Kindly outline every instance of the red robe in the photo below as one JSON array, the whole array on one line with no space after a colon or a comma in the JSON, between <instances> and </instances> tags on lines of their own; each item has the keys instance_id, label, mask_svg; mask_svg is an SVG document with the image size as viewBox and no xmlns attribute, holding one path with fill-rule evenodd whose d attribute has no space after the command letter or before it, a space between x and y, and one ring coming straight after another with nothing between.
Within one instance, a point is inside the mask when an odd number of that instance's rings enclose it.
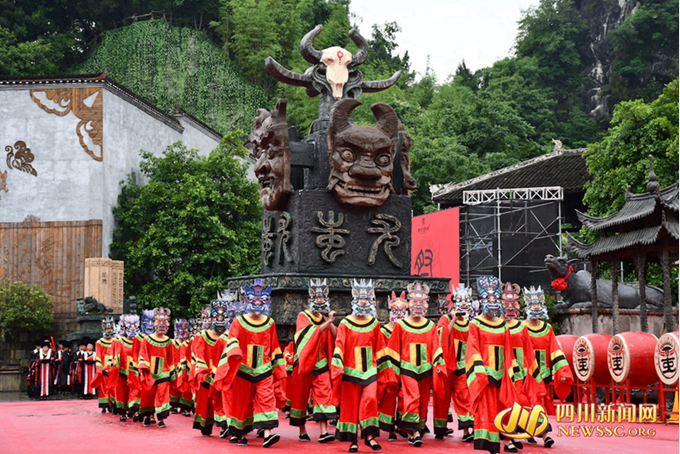
<instances>
[{"instance_id":1,"label":"red robe","mask_svg":"<svg viewBox=\"0 0 680 454\"><path fill-rule=\"evenodd\" d=\"M535 379L534 374L538 367L534 354L532 344L526 324L521 321L515 320L506 322L508 326L510 334L510 341L513 353L514 360L513 365L513 380L516 390L519 403L524 406L530 406L529 396L539 393L544 392L544 390Z\"/></svg>"},{"instance_id":2,"label":"red robe","mask_svg":"<svg viewBox=\"0 0 680 454\"><path fill-rule=\"evenodd\" d=\"M274 320L267 316L254 319L252 315L246 314L234 319L230 328L227 345L222 355L215 378L215 384L219 390L227 391L227 398L229 402L229 433L234 436L243 436L253 430L278 428L278 415L276 409L276 400L274 396L274 382L286 378L285 362L279 345Z\"/></svg>"},{"instance_id":3,"label":"red robe","mask_svg":"<svg viewBox=\"0 0 680 454\"><path fill-rule=\"evenodd\" d=\"M394 367L388 369L388 374L392 373L398 376L401 386L403 397L399 410L399 425L402 429L413 432L424 429L431 389L434 388L436 396L440 397L443 393L443 379L447 373L439 338L435 324L424 318L418 325L408 317L398 321L395 325L388 343L387 353Z\"/></svg>"},{"instance_id":4,"label":"red robe","mask_svg":"<svg viewBox=\"0 0 680 454\"><path fill-rule=\"evenodd\" d=\"M175 349L170 338L160 341L155 339L151 336L146 336L139 349L138 366L142 388L148 390L153 397L153 409L148 409L140 408L140 417L152 416L155 411L160 421L168 417L170 409L170 382L175 379Z\"/></svg>"},{"instance_id":5,"label":"red robe","mask_svg":"<svg viewBox=\"0 0 680 454\"><path fill-rule=\"evenodd\" d=\"M109 378L111 369L114 365L114 344L113 339L100 338L96 343L95 348L97 352L96 359L96 373L92 385L98 388L98 398L99 408L115 408L115 402L113 394L113 389L109 382Z\"/></svg>"},{"instance_id":6,"label":"red robe","mask_svg":"<svg viewBox=\"0 0 680 454\"><path fill-rule=\"evenodd\" d=\"M384 386L378 398L378 406L379 428L390 433L395 431L395 427L397 406L397 400L399 392L399 386ZM392 330L385 325L380 327L384 345L387 345L392 334Z\"/></svg>"},{"instance_id":7,"label":"red robe","mask_svg":"<svg viewBox=\"0 0 680 454\"><path fill-rule=\"evenodd\" d=\"M500 452L500 434L494 423L494 419L499 412L512 406L517 397L516 391L512 380L513 376L513 358L508 325L501 319L491 322L483 316L471 320L468 331L468 339L466 351L466 372L471 402L471 409L474 419L474 449L492 452Z\"/></svg>"},{"instance_id":8,"label":"red robe","mask_svg":"<svg viewBox=\"0 0 680 454\"><path fill-rule=\"evenodd\" d=\"M357 442L357 431L361 428L361 438L379 435L379 427L377 403L378 389L378 374L383 375L390 362L385 356L383 335L380 331L380 326L376 319L370 316L360 319L350 315L341 321L337 330L334 353L331 364L331 372L333 396L333 405L338 406L342 395L342 403L336 429L336 439L343 441Z\"/></svg>"},{"instance_id":9,"label":"red robe","mask_svg":"<svg viewBox=\"0 0 680 454\"><path fill-rule=\"evenodd\" d=\"M208 434L212 432L213 424L222 427L226 426L227 418L223 403L223 393L217 390L214 385L216 372L222 355L227 343L227 337L223 335L215 338L208 329L198 334L192 341L192 365L189 374L189 381L193 383L192 388L196 390L196 408L194 418L193 428Z\"/></svg>"},{"instance_id":10,"label":"red robe","mask_svg":"<svg viewBox=\"0 0 680 454\"><path fill-rule=\"evenodd\" d=\"M138 411L139 403L139 389L137 383L137 373L134 361L133 350L133 341L126 338L118 338L114 344L114 362L118 376L114 390L114 394L116 403L116 413L121 414L129 413L131 415ZM115 377L112 371L111 377Z\"/></svg>"},{"instance_id":11,"label":"red robe","mask_svg":"<svg viewBox=\"0 0 680 454\"><path fill-rule=\"evenodd\" d=\"M322 315L315 316L310 311L306 310L298 314L296 325L294 363L292 374L288 379L291 383L290 394L291 405L290 418L290 424L294 426L304 426L306 421L308 404L311 394L314 400L313 411L313 417L315 421L324 421L333 420L337 417L335 407L332 402L331 381L329 367L329 363L334 345L334 337L329 327L321 333L320 326L325 322Z\"/></svg>"},{"instance_id":12,"label":"red robe","mask_svg":"<svg viewBox=\"0 0 680 454\"><path fill-rule=\"evenodd\" d=\"M554 383L555 393L560 400L564 401L570 393L574 379L564 354L560 348L555 336L551 325L542 320L540 325L535 328L527 323L527 328L533 347L538 366L534 374L535 378L544 386ZM549 415L554 415L555 411L551 396L545 391L530 396L532 405L543 405Z\"/></svg>"},{"instance_id":13,"label":"red robe","mask_svg":"<svg viewBox=\"0 0 680 454\"><path fill-rule=\"evenodd\" d=\"M54 373L54 357L52 349L49 349L46 355L41 348L38 353L37 375L38 393L38 397L49 397Z\"/></svg>"}]
</instances>

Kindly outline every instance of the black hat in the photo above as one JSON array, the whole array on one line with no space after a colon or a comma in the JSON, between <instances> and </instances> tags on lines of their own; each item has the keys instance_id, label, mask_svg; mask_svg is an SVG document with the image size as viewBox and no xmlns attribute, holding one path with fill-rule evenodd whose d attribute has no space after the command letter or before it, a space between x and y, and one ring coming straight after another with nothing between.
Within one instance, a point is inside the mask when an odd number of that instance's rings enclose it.
<instances>
[{"instance_id":1,"label":"black hat","mask_svg":"<svg viewBox=\"0 0 680 454\"><path fill-rule=\"evenodd\" d=\"M88 343L84 340L80 340L78 344L80 346L86 346L87 344Z\"/></svg>"},{"instance_id":2,"label":"black hat","mask_svg":"<svg viewBox=\"0 0 680 454\"><path fill-rule=\"evenodd\" d=\"M50 347L51 344L50 343L48 340L44 340L41 344L41 347L46 347L44 346Z\"/></svg>"}]
</instances>

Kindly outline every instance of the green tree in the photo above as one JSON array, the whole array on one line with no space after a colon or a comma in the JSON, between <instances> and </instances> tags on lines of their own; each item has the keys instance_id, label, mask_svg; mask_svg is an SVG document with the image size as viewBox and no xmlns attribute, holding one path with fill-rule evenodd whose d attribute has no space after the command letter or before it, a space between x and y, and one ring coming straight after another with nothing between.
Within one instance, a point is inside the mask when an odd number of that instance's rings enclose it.
<instances>
[{"instance_id":1,"label":"green tree","mask_svg":"<svg viewBox=\"0 0 680 454\"><path fill-rule=\"evenodd\" d=\"M256 184L246 177L246 165L241 158L246 157L246 149L240 146L239 131L226 135L218 148L205 157L198 157L196 150L189 150L180 142L170 145L160 158L142 150L141 171L149 181L143 186L135 184L130 176L122 189L114 214L117 224L111 249L111 257L125 261L125 278L128 293L135 294L142 307L167 306L183 316L194 314L224 288L228 277L259 272L261 211Z\"/></svg>"},{"instance_id":2,"label":"green tree","mask_svg":"<svg viewBox=\"0 0 680 454\"><path fill-rule=\"evenodd\" d=\"M12 345L18 338L19 333L26 332L43 332L51 330L53 319L53 304L48 294L43 291L40 287L10 280L2 280L0 284L0 329L2 338L9 336ZM15 359L15 349L11 347L11 360Z\"/></svg>"},{"instance_id":3,"label":"green tree","mask_svg":"<svg viewBox=\"0 0 680 454\"><path fill-rule=\"evenodd\" d=\"M633 193L643 193L648 179L649 164L648 155L653 157L655 171L662 188L676 182L678 177L679 141L678 125L680 120L678 112L678 78L666 86L657 100L648 104L641 100L621 102L614 110L611 127L602 140L589 146L584 155L592 181L586 184L585 203L588 207L589 214L597 216L605 216L620 209L623 205L627 184Z\"/></svg>"},{"instance_id":4,"label":"green tree","mask_svg":"<svg viewBox=\"0 0 680 454\"><path fill-rule=\"evenodd\" d=\"M56 54L55 50L51 44L41 39L37 39L34 41L18 42L12 32L4 27L0 26L0 76L11 76L34 75L52 74L56 73L59 66L60 55Z\"/></svg>"}]
</instances>

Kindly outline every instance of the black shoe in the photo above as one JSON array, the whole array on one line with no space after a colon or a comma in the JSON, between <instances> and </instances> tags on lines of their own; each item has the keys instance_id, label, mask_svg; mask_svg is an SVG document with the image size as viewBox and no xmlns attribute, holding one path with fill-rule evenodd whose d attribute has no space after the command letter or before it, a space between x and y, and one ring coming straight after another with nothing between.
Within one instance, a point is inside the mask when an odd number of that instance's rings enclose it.
<instances>
[{"instance_id":1,"label":"black shoe","mask_svg":"<svg viewBox=\"0 0 680 454\"><path fill-rule=\"evenodd\" d=\"M554 444L554 440L550 437L549 436L544 439L544 447L549 448Z\"/></svg>"},{"instance_id":2,"label":"black shoe","mask_svg":"<svg viewBox=\"0 0 680 454\"><path fill-rule=\"evenodd\" d=\"M337 420L330 420L332 421L328 421L328 425L332 426L336 426L337 424Z\"/></svg>"},{"instance_id":3,"label":"black shoe","mask_svg":"<svg viewBox=\"0 0 680 454\"><path fill-rule=\"evenodd\" d=\"M513 453L517 453L519 452L517 448L512 441L504 446L504 451L506 452Z\"/></svg>"},{"instance_id":4,"label":"black shoe","mask_svg":"<svg viewBox=\"0 0 680 454\"><path fill-rule=\"evenodd\" d=\"M513 441L513 442L515 446L518 450L523 450L523 445L520 441L516 440Z\"/></svg>"},{"instance_id":5,"label":"black shoe","mask_svg":"<svg viewBox=\"0 0 680 454\"><path fill-rule=\"evenodd\" d=\"M445 434L446 435L452 435L454 432L455 431L451 428L447 428Z\"/></svg>"},{"instance_id":6,"label":"black shoe","mask_svg":"<svg viewBox=\"0 0 680 454\"><path fill-rule=\"evenodd\" d=\"M127 417L124 413L123 415L121 415L119 419L121 420L119 421L127 421Z\"/></svg>"},{"instance_id":7,"label":"black shoe","mask_svg":"<svg viewBox=\"0 0 680 454\"><path fill-rule=\"evenodd\" d=\"M101 414L105 414L106 412L106 408L102 408L101 413Z\"/></svg>"},{"instance_id":8,"label":"black shoe","mask_svg":"<svg viewBox=\"0 0 680 454\"><path fill-rule=\"evenodd\" d=\"M149 417L145 417L143 421L143 425L146 427L151 426L151 419Z\"/></svg>"},{"instance_id":9,"label":"black shoe","mask_svg":"<svg viewBox=\"0 0 680 454\"><path fill-rule=\"evenodd\" d=\"M435 440L442 441L444 440L444 435L438 434L435 435Z\"/></svg>"},{"instance_id":10,"label":"black shoe","mask_svg":"<svg viewBox=\"0 0 680 454\"><path fill-rule=\"evenodd\" d=\"M358 445L354 443L352 444L351 444L348 450L348 452L350 452L354 453L358 452Z\"/></svg>"},{"instance_id":11,"label":"black shoe","mask_svg":"<svg viewBox=\"0 0 680 454\"><path fill-rule=\"evenodd\" d=\"M238 441L238 446L247 446L248 444L248 439L244 437Z\"/></svg>"},{"instance_id":12,"label":"black shoe","mask_svg":"<svg viewBox=\"0 0 680 454\"><path fill-rule=\"evenodd\" d=\"M333 434L326 432L328 433L322 434L319 437L319 443L329 443L335 440L335 438Z\"/></svg>"},{"instance_id":13,"label":"black shoe","mask_svg":"<svg viewBox=\"0 0 680 454\"><path fill-rule=\"evenodd\" d=\"M536 445L537 443L537 442L534 437L530 437L525 441L529 444L532 445Z\"/></svg>"},{"instance_id":14,"label":"black shoe","mask_svg":"<svg viewBox=\"0 0 680 454\"><path fill-rule=\"evenodd\" d=\"M395 433L399 435L403 438L405 439L408 438L408 434L404 431L400 429L396 430Z\"/></svg>"},{"instance_id":15,"label":"black shoe","mask_svg":"<svg viewBox=\"0 0 680 454\"><path fill-rule=\"evenodd\" d=\"M423 434L430 433L430 429L429 429L426 424L423 429L422 429L419 431Z\"/></svg>"},{"instance_id":16,"label":"black shoe","mask_svg":"<svg viewBox=\"0 0 680 454\"><path fill-rule=\"evenodd\" d=\"M468 443L470 443L474 441L474 434L471 432L466 434L462 437L462 441Z\"/></svg>"},{"instance_id":17,"label":"black shoe","mask_svg":"<svg viewBox=\"0 0 680 454\"><path fill-rule=\"evenodd\" d=\"M167 427L163 420L160 420L157 424L158 427L161 428L165 428Z\"/></svg>"},{"instance_id":18,"label":"black shoe","mask_svg":"<svg viewBox=\"0 0 680 454\"><path fill-rule=\"evenodd\" d=\"M367 439L364 440L366 445L366 446L370 447L373 451L378 451L382 449L382 448L375 439L376 438L373 438L369 440Z\"/></svg>"},{"instance_id":19,"label":"black shoe","mask_svg":"<svg viewBox=\"0 0 680 454\"><path fill-rule=\"evenodd\" d=\"M219 436L220 439L223 439L227 437L228 433L228 427L225 427L221 429Z\"/></svg>"},{"instance_id":20,"label":"black shoe","mask_svg":"<svg viewBox=\"0 0 680 454\"><path fill-rule=\"evenodd\" d=\"M311 440L311 439L308 434L300 434L298 438L300 442L310 442Z\"/></svg>"},{"instance_id":21,"label":"black shoe","mask_svg":"<svg viewBox=\"0 0 680 454\"><path fill-rule=\"evenodd\" d=\"M133 415L132 418L133 422L138 422L139 420L139 418L137 414Z\"/></svg>"},{"instance_id":22,"label":"black shoe","mask_svg":"<svg viewBox=\"0 0 680 454\"><path fill-rule=\"evenodd\" d=\"M397 438L396 433L392 432L388 435L388 442L398 441L397 440Z\"/></svg>"},{"instance_id":23,"label":"black shoe","mask_svg":"<svg viewBox=\"0 0 680 454\"><path fill-rule=\"evenodd\" d=\"M257 438L264 438L264 429L259 429L256 434Z\"/></svg>"},{"instance_id":24,"label":"black shoe","mask_svg":"<svg viewBox=\"0 0 680 454\"><path fill-rule=\"evenodd\" d=\"M414 436L416 437L409 438L408 443L414 446L415 447L421 447L423 444L423 442L420 436Z\"/></svg>"},{"instance_id":25,"label":"black shoe","mask_svg":"<svg viewBox=\"0 0 680 454\"><path fill-rule=\"evenodd\" d=\"M235 444L239 442L240 441L239 437L235 436L231 436L233 437L230 437L229 442Z\"/></svg>"},{"instance_id":26,"label":"black shoe","mask_svg":"<svg viewBox=\"0 0 680 454\"><path fill-rule=\"evenodd\" d=\"M265 439L262 446L265 448L271 447L279 441L280 441L280 435L277 433L273 433L275 434L271 434L267 437Z\"/></svg>"}]
</instances>

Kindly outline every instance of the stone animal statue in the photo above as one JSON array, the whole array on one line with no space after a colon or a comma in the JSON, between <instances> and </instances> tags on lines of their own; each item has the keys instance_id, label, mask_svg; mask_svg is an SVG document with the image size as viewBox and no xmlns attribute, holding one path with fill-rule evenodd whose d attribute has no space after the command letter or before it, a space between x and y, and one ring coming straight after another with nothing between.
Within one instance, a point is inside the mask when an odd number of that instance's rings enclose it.
<instances>
[{"instance_id":1,"label":"stone animal statue","mask_svg":"<svg viewBox=\"0 0 680 454\"><path fill-rule=\"evenodd\" d=\"M557 281L563 280L567 287L562 291L563 303L557 305L557 308L585 308L592 307L591 288L592 274L586 270L574 271L571 265L576 259L568 260L566 256L555 257L549 254L545 257L544 262L553 277ZM640 300L637 284L618 282L619 307L623 309L632 309L639 308ZM613 299L612 280L597 279L597 306L603 308L613 307ZM646 289L647 309L661 309L663 305L663 291L657 287L647 285Z\"/></svg>"},{"instance_id":2,"label":"stone animal statue","mask_svg":"<svg viewBox=\"0 0 680 454\"><path fill-rule=\"evenodd\" d=\"M83 299L83 313L87 313L96 311L97 313L101 314L105 312L113 312L113 308L108 308L102 303L98 302L93 296L88 296Z\"/></svg>"}]
</instances>

